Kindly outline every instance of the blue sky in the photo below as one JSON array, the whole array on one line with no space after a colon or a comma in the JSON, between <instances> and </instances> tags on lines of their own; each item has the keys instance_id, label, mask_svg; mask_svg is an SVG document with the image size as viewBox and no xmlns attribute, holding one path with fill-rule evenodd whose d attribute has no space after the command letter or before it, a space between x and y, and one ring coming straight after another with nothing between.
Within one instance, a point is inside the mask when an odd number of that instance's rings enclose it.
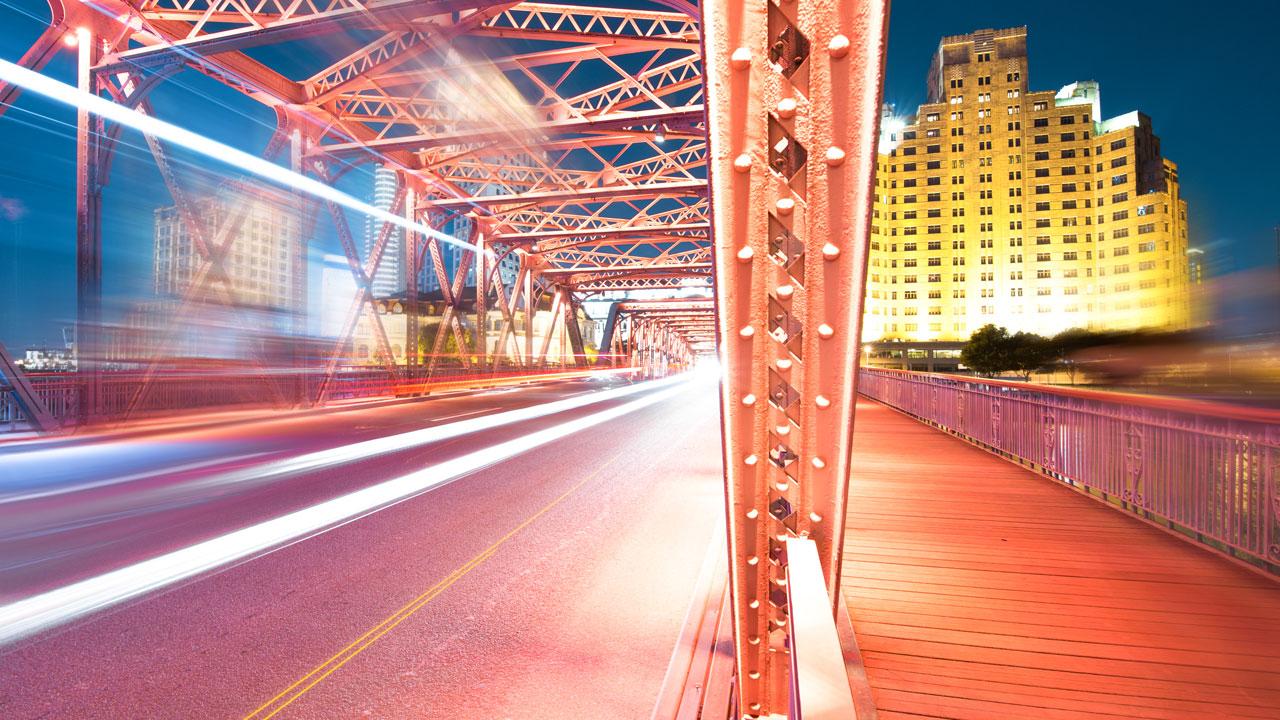
<instances>
[{"instance_id":1,"label":"blue sky","mask_svg":"<svg viewBox=\"0 0 1280 720\"><path fill-rule=\"evenodd\" d=\"M1091 79L1101 82L1103 113L1112 117L1136 108L1151 116L1165 155L1179 164L1184 196L1190 204L1192 243L1209 248L1218 272L1276 263L1275 226L1280 224L1280 146L1273 129L1280 114L1280 97L1273 74L1280 62L1280 52L1270 36L1280 24L1280 5L1260 1L1216 3L1210 13L1203 2L1168 0L1159 4L1080 1L1069 3L991 0L981 3L948 3L931 0L899 0L893 4L885 98L908 112L924 99L925 74L939 37L986 27L1029 27L1030 83L1034 89L1055 89L1074 80ZM0 339L14 349L58 340L61 325L74 316L74 113L27 96L0 120ZM127 298L145 295L150 289L151 212L170 202L144 149L126 147L116 160L106 195L104 225L106 296ZM188 70L153 95L159 116L253 152L264 148L274 116L264 108ZM0 0L0 57L16 61L39 32L47 10L41 0ZM45 70L58 79L71 81L73 53L68 50ZM125 140L141 146L136 133ZM357 233L363 221L352 217Z\"/></svg>"}]
</instances>

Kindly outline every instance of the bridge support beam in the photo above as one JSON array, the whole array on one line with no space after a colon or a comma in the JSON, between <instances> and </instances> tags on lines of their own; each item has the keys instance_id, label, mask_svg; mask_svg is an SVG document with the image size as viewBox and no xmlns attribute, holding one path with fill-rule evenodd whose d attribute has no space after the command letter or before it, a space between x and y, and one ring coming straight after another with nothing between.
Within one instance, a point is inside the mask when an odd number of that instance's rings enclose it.
<instances>
[{"instance_id":1,"label":"bridge support beam","mask_svg":"<svg viewBox=\"0 0 1280 720\"><path fill-rule=\"evenodd\" d=\"M722 401L732 602L734 608L739 714L751 718L786 715L790 707L789 651L794 641L786 583L786 540L805 536L814 542L832 613L839 596L840 555L849 469L862 298L870 219L888 0L711 0L703 6L713 238L716 258L719 353L723 372Z\"/></svg>"}]
</instances>

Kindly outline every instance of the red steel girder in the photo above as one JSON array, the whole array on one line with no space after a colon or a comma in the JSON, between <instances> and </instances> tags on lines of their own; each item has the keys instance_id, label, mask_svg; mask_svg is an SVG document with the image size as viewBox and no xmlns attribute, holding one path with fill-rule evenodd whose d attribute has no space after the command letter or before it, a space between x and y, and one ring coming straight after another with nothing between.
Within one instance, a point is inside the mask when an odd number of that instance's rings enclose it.
<instances>
[{"instance_id":1,"label":"red steel girder","mask_svg":"<svg viewBox=\"0 0 1280 720\"><path fill-rule=\"evenodd\" d=\"M721 366L723 373L722 409L731 577L739 705L745 716L760 717L813 708L790 693L789 649L794 641L786 597L786 537L807 537L816 543L833 623L839 588L864 278L870 222L888 0L708 0L704 9L712 214ZM844 666L825 679L832 694L820 717L854 717ZM810 616L802 624L823 621Z\"/></svg>"},{"instance_id":2,"label":"red steel girder","mask_svg":"<svg viewBox=\"0 0 1280 720\"><path fill-rule=\"evenodd\" d=\"M552 135L628 129L652 136L654 124L699 121L703 116L703 109L700 105L668 109L632 112L618 112L584 118L548 121L514 131L508 127L499 125L472 129L463 129L450 133L383 138L370 141L336 143L317 147L316 152L337 157L374 152L390 152L398 150L419 151L437 147L483 143L492 145L504 143L498 147L509 147L514 133L531 133Z\"/></svg>"}]
</instances>

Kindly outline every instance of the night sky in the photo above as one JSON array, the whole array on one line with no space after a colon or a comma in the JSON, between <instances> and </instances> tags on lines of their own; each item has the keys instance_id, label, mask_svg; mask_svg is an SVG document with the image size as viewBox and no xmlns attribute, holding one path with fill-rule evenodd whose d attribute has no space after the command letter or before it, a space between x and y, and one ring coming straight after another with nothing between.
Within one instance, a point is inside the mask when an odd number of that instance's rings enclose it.
<instances>
[{"instance_id":1,"label":"night sky","mask_svg":"<svg viewBox=\"0 0 1280 720\"><path fill-rule=\"evenodd\" d=\"M1093 79L1101 83L1103 115L1109 118L1137 108L1151 117L1165 155L1177 163L1191 219L1191 244L1209 249L1212 269L1222 273L1276 263L1275 226L1280 225L1280 143L1274 138L1280 100L1274 76L1280 57L1273 35L1280 22L1280 5L1262 1L1214 3L1172 0L1160 3L991 1L963 3L900 0L893 5L885 99L907 114L924 100L926 71L940 36L991 27L1029 26L1030 88L1049 91L1076 80ZM60 327L74 317L74 113L26 95L0 121L0 340L16 351L33 344L58 344ZM114 166L104 216L105 292L109 299L142 298L150 291L151 213L170 201L135 133ZM188 70L153 95L159 116L245 150L260 151L268 141L273 115L264 108ZM41 0L0 0L0 57L16 61L39 32L48 11ZM67 51L45 69L46 74L67 82L73 79L73 51Z\"/></svg>"}]
</instances>

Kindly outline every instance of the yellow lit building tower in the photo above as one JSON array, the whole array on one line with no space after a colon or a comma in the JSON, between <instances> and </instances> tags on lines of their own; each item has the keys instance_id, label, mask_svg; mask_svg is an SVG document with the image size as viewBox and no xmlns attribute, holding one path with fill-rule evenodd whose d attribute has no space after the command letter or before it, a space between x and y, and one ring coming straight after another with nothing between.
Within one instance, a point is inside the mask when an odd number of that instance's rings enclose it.
<instances>
[{"instance_id":1,"label":"yellow lit building tower","mask_svg":"<svg viewBox=\"0 0 1280 720\"><path fill-rule=\"evenodd\" d=\"M1099 85L1091 80L1073 83L1056 92L1028 90L1026 27L943 37L928 75L928 100L909 121L890 116L883 119L863 337L869 363L923 370L954 370L962 343L986 323L1048 335L1076 327L1098 330L1181 329L1190 324L1186 215L1174 164L1163 158L1149 118L1136 111L1106 120L1101 117Z\"/></svg>"}]
</instances>

